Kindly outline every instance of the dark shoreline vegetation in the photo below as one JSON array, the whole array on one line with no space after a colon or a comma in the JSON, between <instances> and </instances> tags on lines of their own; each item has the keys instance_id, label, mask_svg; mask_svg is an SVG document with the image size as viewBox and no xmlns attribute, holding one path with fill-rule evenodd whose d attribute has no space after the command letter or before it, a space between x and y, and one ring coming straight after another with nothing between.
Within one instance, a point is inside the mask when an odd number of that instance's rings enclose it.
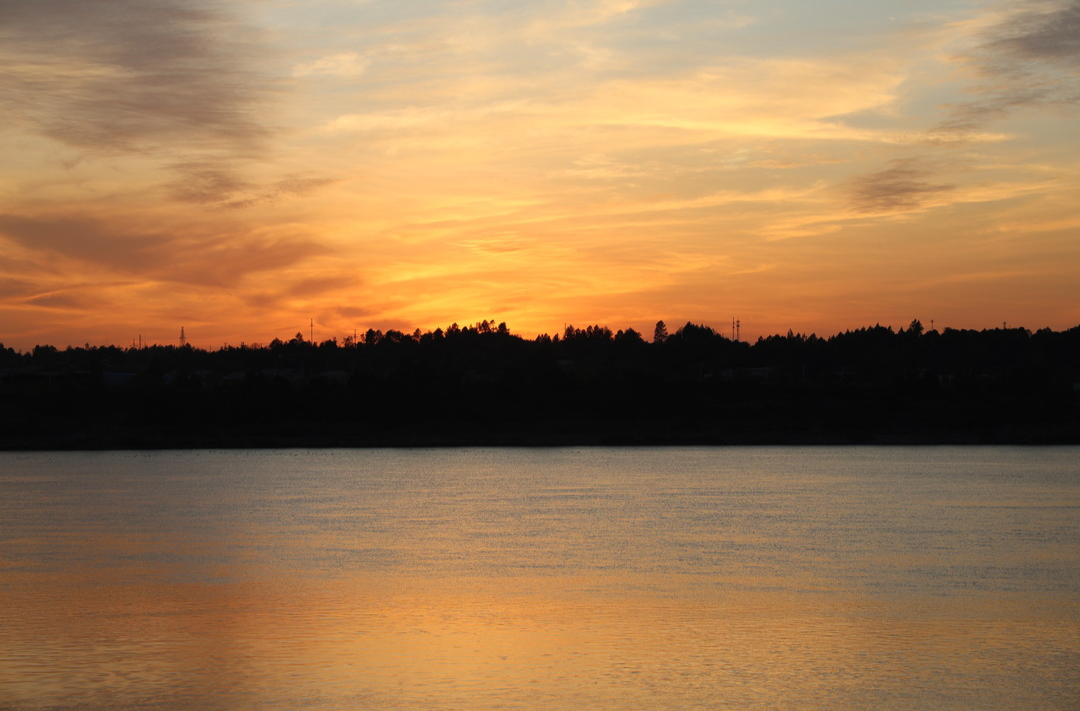
<instances>
[{"instance_id":1,"label":"dark shoreline vegetation","mask_svg":"<svg viewBox=\"0 0 1080 711\"><path fill-rule=\"evenodd\" d=\"M1064 331L1011 329L926 331L918 321L898 330L877 325L822 338L791 333L761 338L753 344L729 339L706 326L689 323L668 335L661 321L650 341L634 331L592 326L528 340L512 334L504 325L485 321L474 326L410 334L370 330L357 341L309 343L301 336L263 346L224 347L213 352L185 346L35 348L26 354L0 345L0 450L309 447L768 444L1080 444L1080 326Z\"/></svg>"}]
</instances>

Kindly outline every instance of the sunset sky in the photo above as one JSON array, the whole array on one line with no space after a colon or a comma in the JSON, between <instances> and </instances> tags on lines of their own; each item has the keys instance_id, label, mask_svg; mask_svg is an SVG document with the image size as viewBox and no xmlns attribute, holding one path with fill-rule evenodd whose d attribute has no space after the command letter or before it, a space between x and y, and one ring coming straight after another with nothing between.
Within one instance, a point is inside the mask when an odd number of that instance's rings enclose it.
<instances>
[{"instance_id":1,"label":"sunset sky","mask_svg":"<svg viewBox=\"0 0 1080 711\"><path fill-rule=\"evenodd\" d=\"M917 318L941 328L1071 328L1080 322L1080 1L888 0L303 0L0 0L0 343L25 350L36 344L177 343L181 326L196 347L265 343L313 328L317 341L374 328L412 331L494 318L525 338L591 323L650 332L659 318L673 329L689 320L729 333L732 317L741 319L743 340L792 330L825 335L876 323L900 327Z\"/></svg>"}]
</instances>

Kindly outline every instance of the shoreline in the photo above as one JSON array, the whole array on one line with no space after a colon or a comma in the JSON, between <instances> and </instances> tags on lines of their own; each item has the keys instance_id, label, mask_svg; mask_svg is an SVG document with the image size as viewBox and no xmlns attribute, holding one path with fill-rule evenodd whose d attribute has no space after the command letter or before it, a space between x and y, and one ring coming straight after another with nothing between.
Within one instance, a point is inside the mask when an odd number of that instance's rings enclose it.
<instances>
[{"instance_id":1,"label":"shoreline","mask_svg":"<svg viewBox=\"0 0 1080 711\"><path fill-rule=\"evenodd\" d=\"M76 451L149 451L215 449L350 449L492 447L522 448L597 447L676 447L695 446L718 447L763 446L836 447L859 446L1080 446L1080 424L1060 423L1056 426L1001 427L983 431L957 430L946 432L908 431L867 431L857 432L825 431L675 431L667 430L614 432L609 430L548 431L364 432L344 432L336 428L321 432L306 428L260 432L251 430L214 432L198 431L167 432L125 428L17 438L0 438L0 451L19 452Z\"/></svg>"}]
</instances>

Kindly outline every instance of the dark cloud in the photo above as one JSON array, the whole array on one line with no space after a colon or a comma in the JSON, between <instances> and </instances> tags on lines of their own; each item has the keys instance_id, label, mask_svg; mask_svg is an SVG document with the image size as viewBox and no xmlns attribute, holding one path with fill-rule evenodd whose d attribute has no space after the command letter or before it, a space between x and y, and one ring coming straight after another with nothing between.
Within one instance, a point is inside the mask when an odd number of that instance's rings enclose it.
<instances>
[{"instance_id":1,"label":"dark cloud","mask_svg":"<svg viewBox=\"0 0 1080 711\"><path fill-rule=\"evenodd\" d=\"M0 280L20 279L33 276L38 277L56 275L56 270L51 264L13 256L5 255L0 252Z\"/></svg>"},{"instance_id":2,"label":"dark cloud","mask_svg":"<svg viewBox=\"0 0 1080 711\"><path fill-rule=\"evenodd\" d=\"M143 154L159 158L172 176L164 186L178 201L221 208L246 208L310 194L336 181L320 177L287 175L274 182L250 177L253 159L266 159L276 130L264 123L280 87L266 69L268 52L257 31L222 11L214 0L2 0L0 4L0 108L8 124L49 137L89 155ZM176 155L193 158L178 161Z\"/></svg>"},{"instance_id":3,"label":"dark cloud","mask_svg":"<svg viewBox=\"0 0 1080 711\"><path fill-rule=\"evenodd\" d=\"M304 237L270 238L236 228L230 232L219 232L212 235L192 235L183 229L175 233L140 229L105 222L93 217L77 216L71 217L39 218L0 214L0 235L24 248L48 255L104 267L110 270L154 280L230 287L245 275L293 266L315 256L327 254L326 248Z\"/></svg>"},{"instance_id":4,"label":"dark cloud","mask_svg":"<svg viewBox=\"0 0 1080 711\"><path fill-rule=\"evenodd\" d=\"M1047 108L1071 110L1080 104L1080 0L1054 3L1023 2L1000 22L987 30L981 42L964 59L984 80L975 90L979 98L952 106L947 118L928 132L929 142L949 142L966 139L993 121L1007 118L1013 111L1025 108Z\"/></svg>"},{"instance_id":5,"label":"dark cloud","mask_svg":"<svg viewBox=\"0 0 1080 711\"><path fill-rule=\"evenodd\" d=\"M930 198L952 190L954 186L938 184L929 180L934 171L914 160L896 161L889 169L857 178L851 188L851 201L854 208L861 212L875 213L886 212L902 212L919 208Z\"/></svg>"},{"instance_id":6,"label":"dark cloud","mask_svg":"<svg viewBox=\"0 0 1080 711\"><path fill-rule=\"evenodd\" d=\"M25 296L39 292L38 286L33 282L13 277L9 275L3 274L0 279L0 299L11 297Z\"/></svg>"},{"instance_id":7,"label":"dark cloud","mask_svg":"<svg viewBox=\"0 0 1080 711\"><path fill-rule=\"evenodd\" d=\"M1080 2L1075 0L1049 9L1024 11L1018 13L991 31L991 38L982 46L983 50L1005 59L1018 59L1024 61L1054 62L1076 69L1080 62Z\"/></svg>"},{"instance_id":8,"label":"dark cloud","mask_svg":"<svg viewBox=\"0 0 1080 711\"><path fill-rule=\"evenodd\" d=\"M94 0L6 0L0 4L0 58L5 68L0 74L0 102L7 119L72 146L95 151L118 152L159 150L167 147L244 153L256 151L269 132L259 121L259 109L269 96L270 82L256 70L259 51L252 39L253 32L200 0Z\"/></svg>"},{"instance_id":9,"label":"dark cloud","mask_svg":"<svg viewBox=\"0 0 1080 711\"><path fill-rule=\"evenodd\" d=\"M251 184L233 171L214 162L190 162L171 166L172 170L178 174L177 178L167 186L174 198L181 201L202 204L228 203L234 201L237 195L245 192L251 188Z\"/></svg>"},{"instance_id":10,"label":"dark cloud","mask_svg":"<svg viewBox=\"0 0 1080 711\"><path fill-rule=\"evenodd\" d=\"M236 209L252 207L264 204L271 204L288 198L309 196L323 188L339 182L337 179L291 175L272 183L256 184L242 177L229 167L213 161L201 161L176 164L169 167L179 176L167 185L172 196L179 201Z\"/></svg>"},{"instance_id":11,"label":"dark cloud","mask_svg":"<svg viewBox=\"0 0 1080 711\"><path fill-rule=\"evenodd\" d=\"M337 179L299 176L289 176L273 184L267 194L273 197L306 197L323 188L341 182Z\"/></svg>"},{"instance_id":12,"label":"dark cloud","mask_svg":"<svg viewBox=\"0 0 1080 711\"><path fill-rule=\"evenodd\" d=\"M78 217L34 218L15 215L0 215L0 235L28 249L63 256L85 262L109 266L125 272L138 272L147 270L162 262L168 247L158 236L115 230L92 218Z\"/></svg>"}]
</instances>

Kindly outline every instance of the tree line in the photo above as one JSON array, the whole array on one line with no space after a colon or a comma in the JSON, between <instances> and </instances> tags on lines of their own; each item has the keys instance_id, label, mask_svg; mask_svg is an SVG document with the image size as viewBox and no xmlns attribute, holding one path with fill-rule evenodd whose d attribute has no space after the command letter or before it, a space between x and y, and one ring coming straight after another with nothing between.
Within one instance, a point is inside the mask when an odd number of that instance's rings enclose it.
<instances>
[{"instance_id":1,"label":"tree line","mask_svg":"<svg viewBox=\"0 0 1080 711\"><path fill-rule=\"evenodd\" d=\"M371 329L357 337L311 342L298 333L293 339L208 350L185 346L35 348L25 353L0 346L0 446L8 448L94 447L481 444L606 444L846 442L1080 442L1080 326L1063 331L1016 328L926 330L917 319L901 329L875 325L824 337L789 332L746 342L734 340L705 325L689 323L671 331L660 321L649 339L633 329L617 330L595 325L527 339L492 321L425 332Z\"/></svg>"}]
</instances>

